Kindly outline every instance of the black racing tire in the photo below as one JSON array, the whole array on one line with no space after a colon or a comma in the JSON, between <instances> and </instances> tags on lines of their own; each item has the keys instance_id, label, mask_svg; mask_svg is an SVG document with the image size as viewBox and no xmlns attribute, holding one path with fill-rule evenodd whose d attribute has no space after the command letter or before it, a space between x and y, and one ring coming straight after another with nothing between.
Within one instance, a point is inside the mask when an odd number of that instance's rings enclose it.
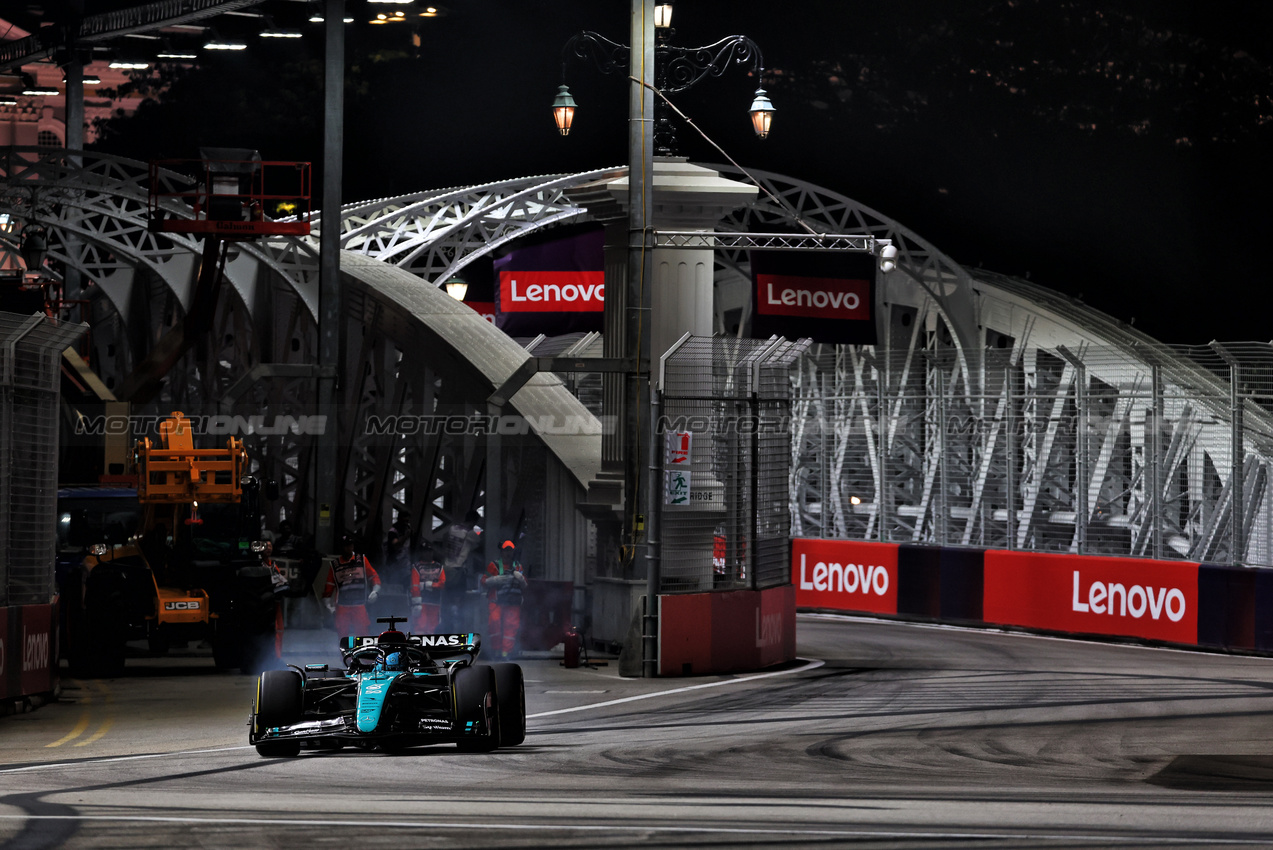
<instances>
[{"instance_id":1,"label":"black racing tire","mask_svg":"<svg viewBox=\"0 0 1273 850\"><path fill-rule=\"evenodd\" d=\"M516 746L524 743L526 732L525 688L523 672L519 665L512 663L497 663L492 665L495 674L497 703L499 716L500 746Z\"/></svg>"},{"instance_id":2,"label":"black racing tire","mask_svg":"<svg viewBox=\"0 0 1273 850\"><path fill-rule=\"evenodd\" d=\"M268 758L292 758L298 756L300 752L300 742L296 740L277 740L257 743L255 747L260 756Z\"/></svg>"},{"instance_id":3,"label":"black racing tire","mask_svg":"<svg viewBox=\"0 0 1273 850\"><path fill-rule=\"evenodd\" d=\"M256 707L256 725L258 733L268 728L286 725L300 721L302 713L302 687L300 674L292 670L271 670L261 674L258 683L258 691Z\"/></svg>"},{"instance_id":4,"label":"black racing tire","mask_svg":"<svg viewBox=\"0 0 1273 850\"><path fill-rule=\"evenodd\" d=\"M489 728L489 733L476 736L461 737L456 744L462 752L490 752L500 745L499 715L494 670L486 664L458 669L453 681L452 692L456 722L457 735L472 723Z\"/></svg>"}]
</instances>

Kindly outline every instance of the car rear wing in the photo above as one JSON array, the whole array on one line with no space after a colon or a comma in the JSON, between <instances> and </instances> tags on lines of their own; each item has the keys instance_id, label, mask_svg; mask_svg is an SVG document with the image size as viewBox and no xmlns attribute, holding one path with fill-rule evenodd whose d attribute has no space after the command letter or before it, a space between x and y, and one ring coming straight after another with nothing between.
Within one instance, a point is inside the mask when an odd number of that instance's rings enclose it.
<instances>
[{"instance_id":1,"label":"car rear wing","mask_svg":"<svg viewBox=\"0 0 1273 850\"><path fill-rule=\"evenodd\" d=\"M463 654L475 659L479 652L481 644L481 635L476 633L461 633L457 634L429 634L425 635L405 634L406 644L421 649L433 659ZM340 639L340 649L346 653L363 647L380 645L380 636L347 636ZM384 644L386 648L391 645L399 644Z\"/></svg>"}]
</instances>

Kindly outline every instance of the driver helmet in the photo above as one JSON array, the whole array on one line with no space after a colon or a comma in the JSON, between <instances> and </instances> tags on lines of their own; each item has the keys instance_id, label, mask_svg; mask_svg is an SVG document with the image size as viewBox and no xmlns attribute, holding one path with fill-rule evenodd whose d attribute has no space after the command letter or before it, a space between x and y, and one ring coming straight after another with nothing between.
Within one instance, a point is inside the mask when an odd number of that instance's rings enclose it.
<instances>
[{"instance_id":1,"label":"driver helmet","mask_svg":"<svg viewBox=\"0 0 1273 850\"><path fill-rule=\"evenodd\" d=\"M384 665L385 670L390 671L405 671L407 667L407 653L400 651L395 651L386 655Z\"/></svg>"}]
</instances>

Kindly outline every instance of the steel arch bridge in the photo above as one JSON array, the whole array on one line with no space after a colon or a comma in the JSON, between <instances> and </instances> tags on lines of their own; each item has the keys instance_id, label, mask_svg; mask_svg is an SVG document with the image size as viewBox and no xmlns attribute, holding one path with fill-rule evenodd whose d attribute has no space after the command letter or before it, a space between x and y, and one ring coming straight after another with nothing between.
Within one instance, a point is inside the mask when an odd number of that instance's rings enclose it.
<instances>
[{"instance_id":1,"label":"steel arch bridge","mask_svg":"<svg viewBox=\"0 0 1273 850\"><path fill-rule=\"evenodd\" d=\"M890 237L900 249L898 268L878 281L879 346L814 346L793 374L797 395L793 434L792 512L794 534L1129 553L1270 563L1267 425L1257 398L1229 405L1226 378L1092 310L1023 282L965 268L901 225L837 193L780 175L754 174L769 192L720 222L720 230L771 232L802 220L820 232ZM482 500L480 440L468 434L367 434L355 426L369 416L474 415L500 373L517 365L513 352L475 370L448 343L436 358L418 357L422 344L439 345L477 327L440 301L414 305L405 274L434 287L478 258L531 231L588 218L585 195L571 190L624 172L618 168L568 175L547 175L348 204L340 213L349 300L340 410L343 498L339 522L373 537L394 518L409 517L416 529L428 529ZM50 257L91 279L84 304L93 327L90 363L108 387L118 387L190 305L200 249L192 240L150 234L145 227L146 165L90 153L15 148L5 152L0 214L9 215L9 232L0 235L0 268L14 264L15 222L38 224L49 232ZM264 419L253 454L262 472L284 485L279 514L312 522L309 433L294 427L267 434L275 416L316 416L311 368L316 359L317 239L277 238L235 248L208 342L177 364L147 412L180 408ZM564 576L585 577L594 547L587 524L569 517L595 460L576 443L551 446L548 472L537 468L528 442L522 472L510 463L505 493L539 508L526 527L566 541ZM717 251L717 330L730 309L743 310L749 285L746 253ZM543 375L538 409L583 417L560 384ZM375 285L376 269L352 258L356 254L396 271L392 284ZM159 177L175 186L187 178L166 172Z\"/></svg>"}]
</instances>

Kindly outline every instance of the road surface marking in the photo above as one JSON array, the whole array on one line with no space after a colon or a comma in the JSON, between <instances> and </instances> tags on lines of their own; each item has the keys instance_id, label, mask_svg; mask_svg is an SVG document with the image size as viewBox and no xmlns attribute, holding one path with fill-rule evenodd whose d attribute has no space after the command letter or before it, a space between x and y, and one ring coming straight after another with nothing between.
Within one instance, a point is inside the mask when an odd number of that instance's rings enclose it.
<instances>
[{"instance_id":1,"label":"road surface marking","mask_svg":"<svg viewBox=\"0 0 1273 850\"><path fill-rule=\"evenodd\" d=\"M587 710L703 689L741 683L816 669L825 663L820 660L811 660L801 667L744 677L724 680L648 693L580 706L527 715L527 719L532 719Z\"/></svg>"},{"instance_id":2,"label":"road surface marking","mask_svg":"<svg viewBox=\"0 0 1273 850\"><path fill-rule=\"evenodd\" d=\"M482 829L495 830L543 831L554 830L590 833L628 833L736 835L772 835L851 838L992 840L1012 842L1023 841L1071 843L1077 840L1076 834L1038 833L1006 830L995 832L889 829L885 828L871 829L791 827L753 827L671 826L641 822L625 824L523 823L500 823L482 822ZM451 822L358 820L277 818L206 818L173 816L0 814L0 820L40 821L53 820L211 825L334 827L416 829L473 829L473 821ZM1081 837L1085 845L1095 841L1156 847L1202 843L1198 837L1083 833ZM1204 843L1215 845L1267 845L1266 838L1208 837Z\"/></svg>"},{"instance_id":3,"label":"road surface marking","mask_svg":"<svg viewBox=\"0 0 1273 850\"><path fill-rule=\"evenodd\" d=\"M109 731L113 724L115 716L111 715L106 718L96 732L84 740L76 742L73 746L80 747L94 743L105 735Z\"/></svg>"},{"instance_id":4,"label":"road surface marking","mask_svg":"<svg viewBox=\"0 0 1273 850\"><path fill-rule=\"evenodd\" d=\"M54 742L45 745L46 748L58 747L80 736L87 729L90 724L90 711L84 710L81 714L78 721L73 729L62 738Z\"/></svg>"}]
</instances>

